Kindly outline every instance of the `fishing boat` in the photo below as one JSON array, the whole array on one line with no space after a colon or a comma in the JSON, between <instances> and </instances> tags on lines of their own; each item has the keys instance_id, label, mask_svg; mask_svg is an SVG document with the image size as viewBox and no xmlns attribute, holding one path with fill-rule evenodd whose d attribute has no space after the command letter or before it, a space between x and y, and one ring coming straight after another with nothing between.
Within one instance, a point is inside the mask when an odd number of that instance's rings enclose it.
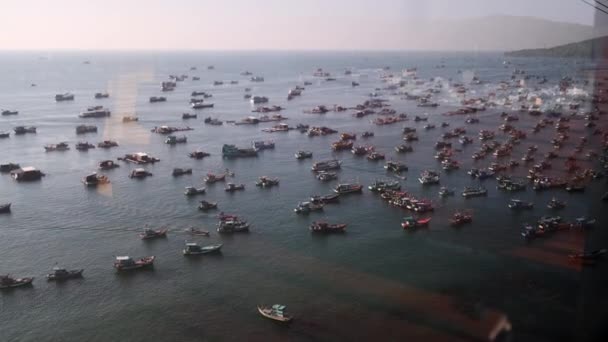
<instances>
[{"instance_id":1,"label":"fishing boat","mask_svg":"<svg viewBox=\"0 0 608 342\"><path fill-rule=\"evenodd\" d=\"M208 153L203 151L197 150L188 154L190 158L200 160L211 155Z\"/></svg>"},{"instance_id":2,"label":"fishing boat","mask_svg":"<svg viewBox=\"0 0 608 342\"><path fill-rule=\"evenodd\" d=\"M100 185L107 184L111 183L107 176L103 175L100 175L96 173L92 173L83 178L82 183L86 186L90 187L94 187Z\"/></svg>"},{"instance_id":3,"label":"fishing boat","mask_svg":"<svg viewBox=\"0 0 608 342\"><path fill-rule=\"evenodd\" d=\"M78 115L81 118L102 118L111 116L111 111L100 106L96 106L94 107L89 108L89 110L83 112Z\"/></svg>"},{"instance_id":4,"label":"fishing boat","mask_svg":"<svg viewBox=\"0 0 608 342\"><path fill-rule=\"evenodd\" d=\"M596 220L585 217L578 217L580 218L576 218L574 223L573 226L574 227L581 229L589 228L593 226L596 222Z\"/></svg>"},{"instance_id":5,"label":"fishing boat","mask_svg":"<svg viewBox=\"0 0 608 342\"><path fill-rule=\"evenodd\" d=\"M118 147L118 143L116 141L110 140L105 140L97 144L97 147L106 149L114 147Z\"/></svg>"},{"instance_id":6,"label":"fishing boat","mask_svg":"<svg viewBox=\"0 0 608 342\"><path fill-rule=\"evenodd\" d=\"M153 174L149 172L142 168L137 168L133 170L132 170L129 175L129 178L133 178L142 179L152 175Z\"/></svg>"},{"instance_id":7,"label":"fishing boat","mask_svg":"<svg viewBox=\"0 0 608 342\"><path fill-rule=\"evenodd\" d=\"M75 130L78 135L89 133L96 133L98 130L97 126L91 125L78 125Z\"/></svg>"},{"instance_id":8,"label":"fishing boat","mask_svg":"<svg viewBox=\"0 0 608 342\"><path fill-rule=\"evenodd\" d=\"M174 168L172 172L172 175L175 177L192 174L192 169L190 168L186 169L180 168Z\"/></svg>"},{"instance_id":9,"label":"fishing boat","mask_svg":"<svg viewBox=\"0 0 608 342\"><path fill-rule=\"evenodd\" d=\"M459 212L455 212L452 216L450 220L450 224L453 226L459 226L463 225L467 223L471 223L472 221L472 215L470 214Z\"/></svg>"},{"instance_id":10,"label":"fishing boat","mask_svg":"<svg viewBox=\"0 0 608 342\"><path fill-rule=\"evenodd\" d=\"M167 234L168 230L169 229L164 229L156 230L146 227L145 227L142 233L139 233L139 237L143 240L147 240L159 238L165 238Z\"/></svg>"},{"instance_id":11,"label":"fishing boat","mask_svg":"<svg viewBox=\"0 0 608 342\"><path fill-rule=\"evenodd\" d=\"M339 202L339 199L340 195L335 193L334 194L330 194L321 196L311 196L310 202L314 203L315 204L322 204L335 203Z\"/></svg>"},{"instance_id":12,"label":"fishing boat","mask_svg":"<svg viewBox=\"0 0 608 342\"><path fill-rule=\"evenodd\" d=\"M206 188L202 187L203 188L190 187L186 187L184 193L187 196L195 196L200 194L204 194L206 192Z\"/></svg>"},{"instance_id":13,"label":"fishing boat","mask_svg":"<svg viewBox=\"0 0 608 342\"><path fill-rule=\"evenodd\" d=\"M37 133L37 128L33 126L17 126L13 129L16 136L17 135L23 135L29 133L33 133L33 134Z\"/></svg>"},{"instance_id":14,"label":"fishing boat","mask_svg":"<svg viewBox=\"0 0 608 342\"><path fill-rule=\"evenodd\" d=\"M408 167L404 164L399 162L392 161L388 161L384 166L385 169L390 172L399 173L403 172L408 171Z\"/></svg>"},{"instance_id":15,"label":"fishing boat","mask_svg":"<svg viewBox=\"0 0 608 342\"><path fill-rule=\"evenodd\" d=\"M171 135L167 137L165 141L165 144L171 145L182 144L187 142L187 138L188 137L184 136L179 137Z\"/></svg>"},{"instance_id":16,"label":"fishing boat","mask_svg":"<svg viewBox=\"0 0 608 342\"><path fill-rule=\"evenodd\" d=\"M98 169L103 170L109 170L120 167L121 166L117 164L112 160L107 160L100 162L98 165Z\"/></svg>"},{"instance_id":17,"label":"fishing boat","mask_svg":"<svg viewBox=\"0 0 608 342\"><path fill-rule=\"evenodd\" d=\"M585 190L585 185L581 184L567 184L565 188L566 191L569 192L584 192Z\"/></svg>"},{"instance_id":18,"label":"fishing boat","mask_svg":"<svg viewBox=\"0 0 608 342\"><path fill-rule=\"evenodd\" d=\"M261 176L256 183L256 186L263 187L271 187L279 185L279 179L277 178L270 178L265 176Z\"/></svg>"},{"instance_id":19,"label":"fishing boat","mask_svg":"<svg viewBox=\"0 0 608 342\"><path fill-rule=\"evenodd\" d=\"M481 187L465 187L462 193L462 196L466 198L478 197L487 195L487 191L485 188Z\"/></svg>"},{"instance_id":20,"label":"fishing boat","mask_svg":"<svg viewBox=\"0 0 608 342\"><path fill-rule=\"evenodd\" d=\"M347 224L330 224L326 222L320 221L313 221L309 228L311 232L316 233L344 233L346 230Z\"/></svg>"},{"instance_id":21,"label":"fishing boat","mask_svg":"<svg viewBox=\"0 0 608 342\"><path fill-rule=\"evenodd\" d=\"M182 115L182 119L197 119L197 114L187 113L183 113Z\"/></svg>"},{"instance_id":22,"label":"fishing boat","mask_svg":"<svg viewBox=\"0 0 608 342\"><path fill-rule=\"evenodd\" d=\"M381 153L374 151L367 155L367 159L371 161L376 161L383 160L385 159L385 155Z\"/></svg>"},{"instance_id":23,"label":"fishing boat","mask_svg":"<svg viewBox=\"0 0 608 342\"><path fill-rule=\"evenodd\" d=\"M231 233L248 232L250 227L249 223L247 221L243 221L234 217L224 219L218 223L218 227L217 231L220 233Z\"/></svg>"},{"instance_id":24,"label":"fishing boat","mask_svg":"<svg viewBox=\"0 0 608 342\"><path fill-rule=\"evenodd\" d=\"M343 194L356 193L361 193L362 191L363 186L359 184L353 184L346 183L342 184L338 184L334 189L334 192L341 195Z\"/></svg>"},{"instance_id":25,"label":"fishing boat","mask_svg":"<svg viewBox=\"0 0 608 342\"><path fill-rule=\"evenodd\" d=\"M513 210L526 210L533 209L534 205L532 202L525 202L518 199L511 199L509 204L508 205L509 208Z\"/></svg>"},{"instance_id":26,"label":"fishing boat","mask_svg":"<svg viewBox=\"0 0 608 342\"><path fill-rule=\"evenodd\" d=\"M146 153L141 152L137 152L139 153L127 154L123 157L117 159L127 162L137 164L153 164L160 161L160 159L151 156Z\"/></svg>"},{"instance_id":27,"label":"fishing boat","mask_svg":"<svg viewBox=\"0 0 608 342\"><path fill-rule=\"evenodd\" d=\"M404 218L401 224L402 228L407 230L408 229L423 227L429 226L428 225L431 220L431 218L416 219L416 218L409 216L411 217L408 217Z\"/></svg>"},{"instance_id":28,"label":"fishing boat","mask_svg":"<svg viewBox=\"0 0 608 342\"><path fill-rule=\"evenodd\" d=\"M88 142L77 142L75 146L75 149L79 151L87 151L90 149L94 149L95 147L96 146Z\"/></svg>"},{"instance_id":29,"label":"fishing boat","mask_svg":"<svg viewBox=\"0 0 608 342\"><path fill-rule=\"evenodd\" d=\"M420 183L424 185L439 184L440 180L440 176L438 175L440 174L435 171L431 170L426 170L421 173L421 175L418 179Z\"/></svg>"},{"instance_id":30,"label":"fishing boat","mask_svg":"<svg viewBox=\"0 0 608 342\"><path fill-rule=\"evenodd\" d=\"M150 103L165 102L167 101L166 97L161 97L153 96L149 98L149 101Z\"/></svg>"},{"instance_id":31,"label":"fishing boat","mask_svg":"<svg viewBox=\"0 0 608 342\"><path fill-rule=\"evenodd\" d=\"M222 181L225 181L226 175L225 173L216 175L211 173L208 173L205 177L204 179L205 183L211 184Z\"/></svg>"},{"instance_id":32,"label":"fishing boat","mask_svg":"<svg viewBox=\"0 0 608 342\"><path fill-rule=\"evenodd\" d=\"M198 236L202 236L209 237L210 235L209 231L203 230L198 229L194 227L190 227L185 230L185 231L190 234Z\"/></svg>"},{"instance_id":33,"label":"fishing boat","mask_svg":"<svg viewBox=\"0 0 608 342\"><path fill-rule=\"evenodd\" d=\"M439 195L440 197L444 197L453 196L455 193L455 191L446 187L441 187L439 191Z\"/></svg>"},{"instance_id":34,"label":"fishing boat","mask_svg":"<svg viewBox=\"0 0 608 342\"><path fill-rule=\"evenodd\" d=\"M402 144L395 147L395 151L399 153L406 153L413 152L413 147L410 145Z\"/></svg>"},{"instance_id":35,"label":"fishing boat","mask_svg":"<svg viewBox=\"0 0 608 342\"><path fill-rule=\"evenodd\" d=\"M252 98L251 96L250 102L253 104L258 104L267 103L269 102L269 98L264 96L253 96Z\"/></svg>"},{"instance_id":36,"label":"fishing boat","mask_svg":"<svg viewBox=\"0 0 608 342\"><path fill-rule=\"evenodd\" d=\"M256 149L250 148L238 148L234 145L224 144L222 148L222 154L223 158L234 158L251 157L255 157L258 155L258 151Z\"/></svg>"},{"instance_id":37,"label":"fishing boat","mask_svg":"<svg viewBox=\"0 0 608 342\"><path fill-rule=\"evenodd\" d=\"M278 304L276 304L269 307L262 305L258 306L258 311L261 315L274 321L285 323L292 321L293 317L285 313L286 306Z\"/></svg>"},{"instance_id":38,"label":"fishing boat","mask_svg":"<svg viewBox=\"0 0 608 342\"><path fill-rule=\"evenodd\" d=\"M562 209L566 206L566 203L553 197L549 203L547 204L547 208L555 210Z\"/></svg>"},{"instance_id":39,"label":"fishing boat","mask_svg":"<svg viewBox=\"0 0 608 342\"><path fill-rule=\"evenodd\" d=\"M33 277L15 278L14 278L9 275L0 275L0 289L6 289L26 286L31 285L34 279Z\"/></svg>"},{"instance_id":40,"label":"fishing boat","mask_svg":"<svg viewBox=\"0 0 608 342\"><path fill-rule=\"evenodd\" d=\"M326 182L337 179L338 178L337 173L333 172L321 171L316 176L317 179L321 181Z\"/></svg>"},{"instance_id":41,"label":"fishing boat","mask_svg":"<svg viewBox=\"0 0 608 342\"><path fill-rule=\"evenodd\" d=\"M20 168L20 165L15 163L6 163L4 164L0 164L0 173L9 173Z\"/></svg>"},{"instance_id":42,"label":"fishing boat","mask_svg":"<svg viewBox=\"0 0 608 342\"><path fill-rule=\"evenodd\" d=\"M331 144L333 150L336 151L350 150L353 146L353 142L348 140L341 140Z\"/></svg>"},{"instance_id":43,"label":"fishing boat","mask_svg":"<svg viewBox=\"0 0 608 342\"><path fill-rule=\"evenodd\" d=\"M401 188L399 181L391 181L375 180L374 183L368 186L368 189L373 192L383 192L387 190L400 190Z\"/></svg>"},{"instance_id":44,"label":"fishing boat","mask_svg":"<svg viewBox=\"0 0 608 342\"><path fill-rule=\"evenodd\" d=\"M212 103L203 103L201 100L200 102L196 102L191 104L191 108L194 109L200 109L213 108L214 106L214 104Z\"/></svg>"},{"instance_id":45,"label":"fishing boat","mask_svg":"<svg viewBox=\"0 0 608 342\"><path fill-rule=\"evenodd\" d=\"M0 214L9 213L11 212L11 203L6 203L4 204L0 204Z\"/></svg>"},{"instance_id":46,"label":"fishing boat","mask_svg":"<svg viewBox=\"0 0 608 342\"><path fill-rule=\"evenodd\" d=\"M355 146L351 149L351 153L354 155L359 156L363 156L367 154L370 152L367 147L363 146Z\"/></svg>"},{"instance_id":47,"label":"fishing boat","mask_svg":"<svg viewBox=\"0 0 608 342\"><path fill-rule=\"evenodd\" d=\"M608 254L608 249L603 249L595 250L591 252L585 253L581 253L571 254L570 253L569 258L573 261L579 262L585 265L591 265L595 264L595 262L602 258L607 252Z\"/></svg>"},{"instance_id":48,"label":"fishing boat","mask_svg":"<svg viewBox=\"0 0 608 342\"><path fill-rule=\"evenodd\" d=\"M10 136L10 132L2 131L0 131L0 138L9 138Z\"/></svg>"},{"instance_id":49,"label":"fishing boat","mask_svg":"<svg viewBox=\"0 0 608 342\"><path fill-rule=\"evenodd\" d=\"M53 144L49 144L45 146L44 147L44 148L46 152L59 151L66 151L70 149L70 148L67 142L59 142L61 143Z\"/></svg>"},{"instance_id":50,"label":"fishing boat","mask_svg":"<svg viewBox=\"0 0 608 342\"><path fill-rule=\"evenodd\" d=\"M70 101L74 100L74 95L70 93L66 93L62 94L59 94L55 95L55 101L57 102L66 101Z\"/></svg>"},{"instance_id":51,"label":"fishing boat","mask_svg":"<svg viewBox=\"0 0 608 342\"><path fill-rule=\"evenodd\" d=\"M306 201L308 202L300 202L294 210L295 213L300 214L306 214L315 211L319 211L323 210L324 205L320 203L316 203L310 202Z\"/></svg>"},{"instance_id":52,"label":"fishing boat","mask_svg":"<svg viewBox=\"0 0 608 342\"><path fill-rule=\"evenodd\" d=\"M72 279L81 278L84 270L83 269L73 270L67 270L64 268L57 267L53 267L52 272L46 275L47 280L50 281L62 281Z\"/></svg>"},{"instance_id":53,"label":"fishing boat","mask_svg":"<svg viewBox=\"0 0 608 342\"><path fill-rule=\"evenodd\" d=\"M134 259L128 256L117 256L114 263L114 268L118 271L126 271L144 268L147 267L152 267L156 256L149 256L138 259Z\"/></svg>"},{"instance_id":54,"label":"fishing boat","mask_svg":"<svg viewBox=\"0 0 608 342\"><path fill-rule=\"evenodd\" d=\"M252 148L258 151L262 150L273 149L275 148L275 143L272 141L253 141L252 144Z\"/></svg>"},{"instance_id":55,"label":"fishing boat","mask_svg":"<svg viewBox=\"0 0 608 342\"><path fill-rule=\"evenodd\" d=\"M239 184L239 185L232 183L227 183L225 189L226 192L232 192L241 191L245 189L245 185L243 184Z\"/></svg>"},{"instance_id":56,"label":"fishing boat","mask_svg":"<svg viewBox=\"0 0 608 342\"><path fill-rule=\"evenodd\" d=\"M217 209L218 205L217 202L210 202L203 200L199 202L199 204L198 209L202 211L206 211L214 209Z\"/></svg>"},{"instance_id":57,"label":"fishing boat","mask_svg":"<svg viewBox=\"0 0 608 342\"><path fill-rule=\"evenodd\" d=\"M97 99L109 98L109 94L106 92L98 92L94 94L94 98Z\"/></svg>"},{"instance_id":58,"label":"fishing boat","mask_svg":"<svg viewBox=\"0 0 608 342\"><path fill-rule=\"evenodd\" d=\"M15 180L19 182L24 181L36 181L41 179L45 174L39 170L33 167L24 167L11 171L11 175Z\"/></svg>"},{"instance_id":59,"label":"fishing boat","mask_svg":"<svg viewBox=\"0 0 608 342\"><path fill-rule=\"evenodd\" d=\"M314 152L301 150L295 153L295 158L299 160L308 159L308 158L312 158Z\"/></svg>"},{"instance_id":60,"label":"fishing boat","mask_svg":"<svg viewBox=\"0 0 608 342\"><path fill-rule=\"evenodd\" d=\"M18 111L10 110L3 110L1 113L2 116L9 116L18 115L19 113Z\"/></svg>"},{"instance_id":61,"label":"fishing boat","mask_svg":"<svg viewBox=\"0 0 608 342\"><path fill-rule=\"evenodd\" d=\"M340 169L341 167L341 161L335 160L336 159L332 160L321 161L313 163L312 168L311 166L312 171L317 172L333 170Z\"/></svg>"},{"instance_id":62,"label":"fishing boat","mask_svg":"<svg viewBox=\"0 0 608 342\"><path fill-rule=\"evenodd\" d=\"M204 123L206 124L218 126L223 124L224 123L220 120L216 118L215 118L208 117L204 119Z\"/></svg>"},{"instance_id":63,"label":"fishing boat","mask_svg":"<svg viewBox=\"0 0 608 342\"><path fill-rule=\"evenodd\" d=\"M183 254L186 256L194 255L198 255L211 254L216 253L216 254L221 252L222 244L211 245L207 246L201 246L196 243L192 242L188 242L183 250Z\"/></svg>"}]
</instances>

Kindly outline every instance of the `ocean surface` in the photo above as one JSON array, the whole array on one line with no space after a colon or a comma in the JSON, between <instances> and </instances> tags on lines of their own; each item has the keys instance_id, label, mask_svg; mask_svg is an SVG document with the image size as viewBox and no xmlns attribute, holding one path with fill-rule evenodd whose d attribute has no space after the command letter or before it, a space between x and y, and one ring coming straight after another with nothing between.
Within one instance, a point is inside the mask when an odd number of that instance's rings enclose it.
<instances>
[{"instance_id":1,"label":"ocean surface","mask_svg":"<svg viewBox=\"0 0 608 342\"><path fill-rule=\"evenodd\" d=\"M510 59L513 64L505 66L502 54L278 52L188 53L0 53L0 108L20 111L18 116L0 116L0 132L21 125L36 125L39 133L0 139L0 161L35 166L47 174L40 182L20 183L0 174L0 203L12 202L12 214L0 216L0 274L36 277L33 287L0 292L0 341L245 341L430 340L434 341L469 340L483 336L484 314L503 313L513 325L513 341L564 341L577 339L596 328L587 311L601 297L595 278L606 273L606 264L584 269L568 264L566 251L603 248L596 241L606 241L606 217L600 198L606 189L605 181L595 181L581 194L557 190L511 194L496 189L494 180L484 181L489 196L464 200L459 194L464 186L479 184L465 173L471 166L487 167L493 157L475 163L469 156L481 145L476 136L479 129L495 129L503 122L499 115L503 108L478 113L481 123L465 126L465 116L445 116L441 114L459 107L459 98L445 90L436 96L439 108L420 108L383 88L382 76L416 66L421 81L434 77L466 83L475 75L485 83L471 87L470 97L485 95L494 84L509 79L515 67L550 80L542 86L528 85L550 104L556 94L556 84L563 76L587 77L593 65L577 60ZM390 159L405 162L409 168L401 187L416 196L432 199L436 207L429 228L407 233L399 225L408 212L391 206L366 189L361 195L348 195L319 213L296 215L292 208L312 195L328 194L338 182L359 182L367 187L376 179L394 178L383 169L383 162L372 162L346 152L332 152L330 146L340 136L309 137L295 130L287 133L264 133L273 124L208 126L203 123L204 116L236 121L253 114L250 102L242 97L247 86L254 95L270 97L270 105L281 105L289 125L327 126L342 132L374 131L375 136L355 144L371 144ZM441 184L457 190L455 196L440 200L437 186L423 187L416 179L424 169L440 169L433 146L443 132L462 125L476 141L454 157L463 164L460 170L442 174ZM524 242L519 234L523 224L551 214L545 204L555 195L568 203L559 215L569 220L583 215L599 219L595 229L586 233L565 232L543 241ZM356 119L348 112L319 115L304 113L320 104L352 107L369 99L374 91L400 113L407 113L410 121L379 127L369 122L377 116ZM96 169L99 161L142 151L162 160L144 167L155 175L141 181L127 178L134 166L122 163L120 168L105 172L112 184L94 189L84 187L80 179ZM198 200L217 201L221 211L240 215L252 224L251 233L220 237L215 231L218 213L197 211ZM246 184L245 191L229 194L222 183L207 186L207 194L187 199L183 187L201 184L206 172L220 172L227 168L236 173L233 182ZM226 143L247 147L254 140L274 140L277 148L261 152L258 158L227 160L221 158L221 146ZM154 270L118 275L112 266L115 255L157 256ZM264 319L256 312L257 304L285 303L296 319L288 328ZM321 183L312 176L311 162L335 157L344 163L337 182ZM184 242L223 243L222 255L188 259L181 254ZM187 101L192 91L209 91L214 108L199 111L197 120L181 120L182 112L192 112ZM165 136L149 132L154 126L190 126L187 145L164 145ZM310 222L321 219L348 224L346 235L314 236L309 231ZM539 145L539 154L547 152L554 130L550 128L521 142L512 155L519 160L529 145ZM85 268L84 278L61 283L47 282L44 277L55 264L71 269ZM420 141L413 143L414 153L397 155L393 148L402 142L402 127L417 127ZM168 238L143 242L137 235L145 225L170 228ZM108 139L117 140L120 147L79 152L73 148L77 141L96 143ZM79 119L78 114L93 104L110 108L112 116L106 119ZM455 229L448 224L452 212L465 209L474 213L474 223ZM160 93L160 82L181 74L201 77L180 82L174 92ZM506 208L510 197L535 202L535 210L515 213ZM280 187L259 189L254 182L263 175L280 178ZM71 151L45 153L43 145L69 141ZM84 123L99 126L99 133L76 136L74 127ZM189 225L210 230L212 237L193 237L183 232ZM426 115L438 128L426 131L410 118ZM516 128L529 130L538 119L521 113ZM297 99L286 101L288 89L312 81ZM581 121L572 123L571 139L588 134ZM293 154L298 150L313 150L313 160L296 161ZM189 159L188 153L200 148L212 154L201 161ZM338 79L330 82L311 76L320 67ZM193 168L193 175L171 177L173 167ZM54 102L54 94L73 92L76 101ZM240 73L247 70L266 79L256 84ZM167 96L167 103L148 103L149 96ZM122 123L125 115L138 115L140 122ZM109 99L93 99L94 92L110 92ZM512 173L524 178L528 168L522 165ZM554 173L563 167L563 157L554 162ZM592 136L589 144L597 147L600 137ZM580 165L597 166L584 160ZM441 129L443 120L451 125Z\"/></svg>"}]
</instances>

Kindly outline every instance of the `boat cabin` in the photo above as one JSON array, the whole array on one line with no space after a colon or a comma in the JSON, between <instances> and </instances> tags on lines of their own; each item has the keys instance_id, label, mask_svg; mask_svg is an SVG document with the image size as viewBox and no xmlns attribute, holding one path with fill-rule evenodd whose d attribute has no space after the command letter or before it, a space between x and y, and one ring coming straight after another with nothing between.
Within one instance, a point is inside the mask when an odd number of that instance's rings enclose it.
<instances>
[{"instance_id":1,"label":"boat cabin","mask_svg":"<svg viewBox=\"0 0 608 342\"><path fill-rule=\"evenodd\" d=\"M12 177L17 181L34 181L39 180L45 175L40 171L33 167L23 167L23 168L15 170L11 172Z\"/></svg>"}]
</instances>

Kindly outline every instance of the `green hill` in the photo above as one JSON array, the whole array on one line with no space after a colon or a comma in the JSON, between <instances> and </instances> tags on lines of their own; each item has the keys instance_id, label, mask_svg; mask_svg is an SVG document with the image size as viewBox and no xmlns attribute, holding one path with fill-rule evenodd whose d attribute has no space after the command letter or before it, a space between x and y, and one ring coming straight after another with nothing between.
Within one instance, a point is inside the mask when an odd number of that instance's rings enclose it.
<instances>
[{"instance_id":1,"label":"green hill","mask_svg":"<svg viewBox=\"0 0 608 342\"><path fill-rule=\"evenodd\" d=\"M608 40L608 36L601 37L574 43L547 48L535 49L529 49L506 52L504 56L517 57L551 57L574 58L594 58L592 59L608 58Z\"/></svg>"}]
</instances>

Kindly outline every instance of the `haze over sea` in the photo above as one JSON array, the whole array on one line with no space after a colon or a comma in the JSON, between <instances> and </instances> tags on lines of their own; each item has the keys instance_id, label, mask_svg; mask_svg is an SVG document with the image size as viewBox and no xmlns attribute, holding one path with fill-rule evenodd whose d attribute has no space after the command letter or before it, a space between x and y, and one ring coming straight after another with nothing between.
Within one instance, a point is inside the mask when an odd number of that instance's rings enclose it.
<instances>
[{"instance_id":1,"label":"haze over sea","mask_svg":"<svg viewBox=\"0 0 608 342\"><path fill-rule=\"evenodd\" d=\"M513 324L516 341L554 341L574 336L577 304L586 302L580 279L598 270L578 270L550 259L533 258L537 246L526 246L519 233L522 225L549 213L545 204L556 194L569 204L558 215L570 219L583 215L600 219L602 186L589 186L584 194L548 191L536 193L529 189L514 196L537 204L534 211L513 213L505 206L514 195L496 190L494 180L487 180L488 197L464 200L459 194L463 187L476 184L465 172L474 164L470 156L479 146L478 140L455 157L463 164L460 170L442 175L441 184L456 189L457 195L442 201L437 194L439 186L422 187L416 178L424 169L440 169L433 145L447 129L463 126L473 138L480 129L495 129L502 122L497 109L480 112L480 125L465 126L463 116L440 115L459 106L457 99L446 91L438 96L439 109L421 108L382 88L381 76L417 66L420 79L439 77L467 83L475 75L485 83L472 89L471 98L510 76L515 67L550 79L539 91L550 101L557 83L563 76L581 77L590 63L578 60L512 59L513 67L505 68L501 53L319 52L42 53L4 52L0 54L0 108L19 110L18 116L0 117L0 132L21 125L36 125L39 133L0 140L1 161L35 166L47 174L39 183L17 183L7 175L0 176L0 203L12 202L13 213L0 216L0 273L37 277L33 287L0 294L0 341L134 341L269 340L320 341L372 339L379 334L398 340L467 338L472 333L445 314L451 310L471 319L488 310L505 313ZM312 160L295 161L296 150L313 150L315 161L336 157L344 162L338 181L369 185L376 179L395 178L384 171L382 162L372 162L345 152L332 153L330 145L339 135L310 138L297 131L272 134L261 132L273 124L208 126L203 123L204 116L236 121L253 114L250 102L242 97L249 86L253 95L270 97L270 105L282 105L289 125L327 126L342 132L374 131L374 137L356 144L372 144L389 159L405 162L409 167L401 187L419 197L432 199L436 207L429 229L404 232L399 222L410 213L388 205L366 188L363 194L346 196L320 213L296 215L292 208L312 195L328 194L338 182L320 183L310 171ZM355 119L350 112L315 115L303 113L320 104L352 107L367 100L373 91L411 119L402 124L375 127L368 118ZM140 181L127 178L131 164L106 173L112 184L96 189L84 188L80 179L96 169L99 161L142 151L162 160L145 168L155 175ZM221 211L240 215L251 223L251 233L220 237L215 231L216 214L197 211L200 200L217 201ZM220 172L227 168L236 173L233 182L246 184L246 191L227 194L222 184L208 185L205 196L186 198L183 187L202 184L206 172ZM221 157L221 146L227 143L247 147L255 140L275 140L276 149L261 152L258 158L227 160ZM156 256L155 270L117 275L112 266L115 255ZM256 304L284 303L296 319L288 329L258 317ZM203 244L224 243L222 256L187 259L180 253L186 240ZM210 91L215 108L198 111L198 120L181 120L182 112L192 112L187 101L192 91ZM189 126L188 143L172 147L164 144L165 137L149 132L154 126ZM84 268L84 279L58 284L45 282L44 277L56 263L69 269ZM345 235L314 236L307 230L311 222L320 219L349 224ZM402 126L417 127L419 139L412 154L398 155L393 148L402 143ZM143 243L136 234L146 225L170 227L168 238ZM518 160L529 145L538 144L540 153L548 151L550 134L531 135L512 153ZM469 209L474 213L474 224L456 230L447 223L454 210ZM79 152L73 148L77 141L99 142L108 139L118 140L120 147ZM113 115L106 119L79 119L78 114L93 104L108 107ZM159 83L179 74L200 77L200 81L185 80L173 92L161 93ZM267 190L254 187L258 176L279 177L280 186ZM211 230L211 238L195 238L182 231L190 225ZM99 126L99 133L76 136L75 126L85 123ZM302 96L287 102L287 90L310 80ZM70 151L45 153L43 145L69 141ZM426 131L410 118L424 114L438 128ZM528 131L537 121L522 113L515 126ZM319 67L338 78L330 83L311 75ZM200 162L189 158L188 153L200 148L212 154ZM175 167L193 168L193 175L173 178L170 171ZM54 94L73 92L76 101L54 102ZM247 70L266 79L256 84L240 73ZM578 241L583 246L582 236L566 233L556 240ZM585 127L573 125L571 137L583 136ZM167 103L148 103L150 96L167 96ZM138 123L122 123L125 115L138 115ZM111 98L94 100L93 93L107 91ZM525 177L528 168L521 165L514 173ZM429 312L430 302L448 309ZM595 229L590 235L607 233ZM439 128L445 120L451 127Z\"/></svg>"}]
</instances>

